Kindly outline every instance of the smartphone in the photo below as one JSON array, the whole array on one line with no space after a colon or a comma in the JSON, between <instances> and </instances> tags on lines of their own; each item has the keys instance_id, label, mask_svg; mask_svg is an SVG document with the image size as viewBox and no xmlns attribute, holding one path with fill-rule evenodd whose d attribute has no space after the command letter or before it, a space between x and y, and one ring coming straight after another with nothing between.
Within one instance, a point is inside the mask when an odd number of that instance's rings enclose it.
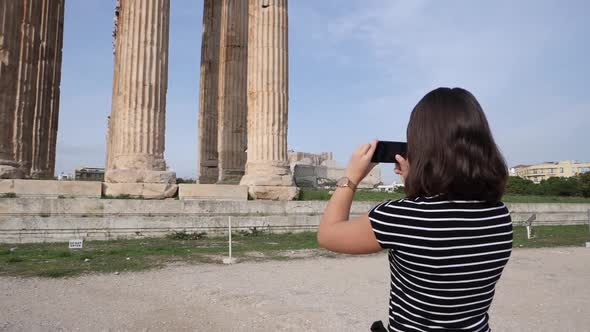
<instances>
[{"instance_id":1,"label":"smartphone","mask_svg":"<svg viewBox=\"0 0 590 332\"><path fill-rule=\"evenodd\" d=\"M407 143L405 142L379 141L378 141L375 152L372 157L371 162L376 163L396 163L395 156L397 154L401 155L402 157L406 158L407 154Z\"/></svg>"}]
</instances>

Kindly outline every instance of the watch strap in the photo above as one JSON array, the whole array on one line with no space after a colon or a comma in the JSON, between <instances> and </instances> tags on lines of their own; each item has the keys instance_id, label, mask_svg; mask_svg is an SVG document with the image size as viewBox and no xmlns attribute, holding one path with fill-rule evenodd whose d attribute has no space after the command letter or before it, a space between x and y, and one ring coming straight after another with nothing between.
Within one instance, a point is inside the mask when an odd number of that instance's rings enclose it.
<instances>
[{"instance_id":1,"label":"watch strap","mask_svg":"<svg viewBox=\"0 0 590 332\"><path fill-rule=\"evenodd\" d=\"M341 177L337 182L337 187L347 187L353 190L354 192L357 188L357 184L355 183L349 178L345 176L343 177ZM342 183L343 182L345 183Z\"/></svg>"}]
</instances>

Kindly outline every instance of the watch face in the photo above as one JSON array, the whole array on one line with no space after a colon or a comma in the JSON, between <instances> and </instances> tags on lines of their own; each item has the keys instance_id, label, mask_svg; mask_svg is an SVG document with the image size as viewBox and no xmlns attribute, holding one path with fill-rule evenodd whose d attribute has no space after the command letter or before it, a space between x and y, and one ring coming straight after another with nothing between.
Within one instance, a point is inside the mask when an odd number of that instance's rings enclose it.
<instances>
[{"instance_id":1,"label":"watch face","mask_svg":"<svg viewBox=\"0 0 590 332\"><path fill-rule=\"evenodd\" d=\"M349 182L348 178L342 178L338 179L338 180L336 184L338 185L336 186L348 186L348 180Z\"/></svg>"}]
</instances>

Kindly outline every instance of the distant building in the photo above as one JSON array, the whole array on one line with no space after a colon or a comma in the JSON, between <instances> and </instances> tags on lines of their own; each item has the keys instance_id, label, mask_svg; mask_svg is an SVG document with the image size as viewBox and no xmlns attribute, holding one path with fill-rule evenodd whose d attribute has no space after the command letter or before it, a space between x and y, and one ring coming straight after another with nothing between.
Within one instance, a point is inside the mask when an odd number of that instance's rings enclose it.
<instances>
[{"instance_id":1,"label":"distant building","mask_svg":"<svg viewBox=\"0 0 590 332\"><path fill-rule=\"evenodd\" d=\"M101 183L104 179L104 168L103 168L80 167L75 169L74 180L79 181L101 181Z\"/></svg>"},{"instance_id":2,"label":"distant building","mask_svg":"<svg viewBox=\"0 0 590 332\"><path fill-rule=\"evenodd\" d=\"M518 176L518 170L532 166L530 165L523 165L521 164L519 165L514 166L509 169L509 176Z\"/></svg>"},{"instance_id":3,"label":"distant building","mask_svg":"<svg viewBox=\"0 0 590 332\"><path fill-rule=\"evenodd\" d=\"M378 185L377 188L380 192L393 192L398 188L403 188L406 186L402 183L398 183L394 181L391 185Z\"/></svg>"},{"instance_id":4,"label":"distant building","mask_svg":"<svg viewBox=\"0 0 590 332\"><path fill-rule=\"evenodd\" d=\"M66 172L61 172L57 178L60 182L61 181L73 180L73 175L65 173Z\"/></svg>"},{"instance_id":5,"label":"distant building","mask_svg":"<svg viewBox=\"0 0 590 332\"><path fill-rule=\"evenodd\" d=\"M590 162L562 161L557 162L546 162L541 164L531 165L519 165L515 166L510 169L510 175L518 176L532 181L536 183L554 177L571 177L583 173L590 172Z\"/></svg>"}]
</instances>

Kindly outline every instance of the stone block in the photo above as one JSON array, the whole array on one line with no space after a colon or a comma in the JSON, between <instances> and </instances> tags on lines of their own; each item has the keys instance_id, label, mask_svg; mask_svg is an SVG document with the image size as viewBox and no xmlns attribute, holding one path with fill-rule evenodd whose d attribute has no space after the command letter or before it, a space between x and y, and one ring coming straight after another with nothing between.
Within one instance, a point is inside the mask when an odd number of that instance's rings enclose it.
<instances>
[{"instance_id":1,"label":"stone block","mask_svg":"<svg viewBox=\"0 0 590 332\"><path fill-rule=\"evenodd\" d=\"M294 178L303 177L315 176L316 174L316 167L311 165L301 165L299 164L294 166Z\"/></svg>"},{"instance_id":2,"label":"stone block","mask_svg":"<svg viewBox=\"0 0 590 332\"><path fill-rule=\"evenodd\" d=\"M121 169L116 169L112 170L107 170L105 174L105 182L114 183L147 183L168 184L172 184L176 183L176 176L175 172L167 171L141 170Z\"/></svg>"},{"instance_id":3,"label":"stone block","mask_svg":"<svg viewBox=\"0 0 590 332\"><path fill-rule=\"evenodd\" d=\"M156 199L162 199L174 197L178 189L178 185L174 184L154 183L102 183L102 191L105 196L113 196L115 197L124 195L128 195L133 198Z\"/></svg>"},{"instance_id":4,"label":"stone block","mask_svg":"<svg viewBox=\"0 0 590 332\"><path fill-rule=\"evenodd\" d=\"M171 200L141 200L85 198L56 199L17 197L0 199L0 243L51 242L66 242L70 239L99 240L112 240L120 238L139 238L163 236L172 232L206 232L210 234L227 234L229 217L231 217L232 229L248 231L254 228L276 232L316 231L327 202L325 201L295 201L285 202L275 201ZM537 220L547 220L546 224L557 225L568 225L573 224L588 225L587 212L590 208L590 204L549 204L509 204L509 210L519 211L522 217L537 213ZM354 201L351 207L350 217L366 214L378 202L362 202ZM556 215L560 215L559 219L551 220Z\"/></svg>"},{"instance_id":5,"label":"stone block","mask_svg":"<svg viewBox=\"0 0 590 332\"><path fill-rule=\"evenodd\" d=\"M278 174L270 169L268 172L260 174L262 172L251 174L247 174L243 176L240 182L241 185L252 186L274 186L289 187L295 185L294 178L289 169L286 169L289 171L284 174Z\"/></svg>"},{"instance_id":6,"label":"stone block","mask_svg":"<svg viewBox=\"0 0 590 332\"><path fill-rule=\"evenodd\" d=\"M313 176L304 176L302 177L295 177L295 182L298 187L317 187L318 183L318 181L317 177Z\"/></svg>"},{"instance_id":7,"label":"stone block","mask_svg":"<svg viewBox=\"0 0 590 332\"><path fill-rule=\"evenodd\" d=\"M13 193L18 197L44 197L55 198L62 197L71 198L75 197L86 198L101 198L101 183L89 181L67 181L45 180L15 180L0 180L0 194Z\"/></svg>"},{"instance_id":8,"label":"stone block","mask_svg":"<svg viewBox=\"0 0 590 332\"><path fill-rule=\"evenodd\" d=\"M184 200L197 199L233 200L248 200L248 186L218 184L179 184L179 198Z\"/></svg>"},{"instance_id":9,"label":"stone block","mask_svg":"<svg viewBox=\"0 0 590 332\"><path fill-rule=\"evenodd\" d=\"M248 191L251 197L255 199L266 200L272 200L287 201L296 199L298 197L300 190L298 187L292 186L250 186Z\"/></svg>"},{"instance_id":10,"label":"stone block","mask_svg":"<svg viewBox=\"0 0 590 332\"><path fill-rule=\"evenodd\" d=\"M2 164L3 160L0 160L0 179L19 179L23 177L23 171L18 166L12 165Z\"/></svg>"}]
</instances>

